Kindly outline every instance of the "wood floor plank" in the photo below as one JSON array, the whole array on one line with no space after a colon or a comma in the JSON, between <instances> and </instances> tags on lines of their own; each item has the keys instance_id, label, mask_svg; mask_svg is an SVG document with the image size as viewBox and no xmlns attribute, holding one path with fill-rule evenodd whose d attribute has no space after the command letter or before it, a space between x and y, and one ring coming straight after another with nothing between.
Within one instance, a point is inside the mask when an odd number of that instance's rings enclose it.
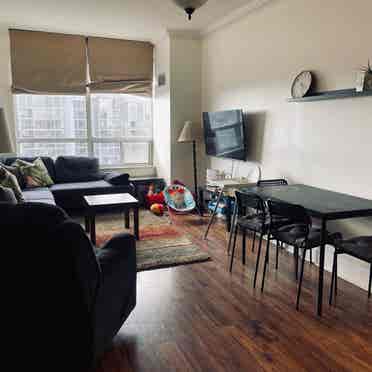
<instances>
[{"instance_id":1,"label":"wood floor plank","mask_svg":"<svg viewBox=\"0 0 372 372\"><path fill-rule=\"evenodd\" d=\"M174 217L173 226L186 234L196 244L211 254L212 261L203 263L141 273L138 276L138 299L136 308L122 328L114 342L113 349L105 354L95 372L149 372L186 371L217 372L264 371L357 372L372 371L372 303L367 298L366 292L340 279L339 294L335 306L324 305L323 318L318 318L315 313L318 268L307 263L305 270L303 293L299 312L294 309L297 286L293 273L293 256L285 251L281 252L279 271L274 270L275 250L270 248L271 260L264 294L251 288L257 251L253 254L247 241L247 264L243 267L241 259L241 238L238 241L233 273L228 272L229 257L226 252L227 235L222 222L212 226L207 242L202 237L206 227L207 219L192 215ZM330 274L325 273L325 297L330 285Z\"/></svg>"}]
</instances>

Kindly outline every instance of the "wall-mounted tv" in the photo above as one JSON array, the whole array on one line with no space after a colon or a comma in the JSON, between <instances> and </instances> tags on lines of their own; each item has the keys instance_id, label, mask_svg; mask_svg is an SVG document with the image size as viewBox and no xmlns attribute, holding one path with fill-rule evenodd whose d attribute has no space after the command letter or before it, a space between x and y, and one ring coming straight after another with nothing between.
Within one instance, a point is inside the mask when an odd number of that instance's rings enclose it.
<instances>
[{"instance_id":1,"label":"wall-mounted tv","mask_svg":"<svg viewBox=\"0 0 372 372\"><path fill-rule=\"evenodd\" d=\"M207 112L203 113L204 136L206 147L206 151L207 155L241 160L246 160L247 149L246 146L246 138L243 111L241 110L228 110L230 111Z\"/></svg>"}]
</instances>

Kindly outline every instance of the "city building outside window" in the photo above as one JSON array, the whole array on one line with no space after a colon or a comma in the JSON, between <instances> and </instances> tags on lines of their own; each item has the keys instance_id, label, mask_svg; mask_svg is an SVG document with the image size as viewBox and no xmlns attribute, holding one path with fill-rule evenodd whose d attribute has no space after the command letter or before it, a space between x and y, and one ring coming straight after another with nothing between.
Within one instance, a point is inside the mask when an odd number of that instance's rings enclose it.
<instances>
[{"instance_id":1,"label":"city building outside window","mask_svg":"<svg viewBox=\"0 0 372 372\"><path fill-rule=\"evenodd\" d=\"M91 94L78 96L74 95L47 95L15 94L14 98L18 152L21 156L49 156L55 158L62 155L95 156L99 158L102 167L116 167L150 165L152 161L153 122L152 115L152 98L120 94Z\"/></svg>"}]
</instances>

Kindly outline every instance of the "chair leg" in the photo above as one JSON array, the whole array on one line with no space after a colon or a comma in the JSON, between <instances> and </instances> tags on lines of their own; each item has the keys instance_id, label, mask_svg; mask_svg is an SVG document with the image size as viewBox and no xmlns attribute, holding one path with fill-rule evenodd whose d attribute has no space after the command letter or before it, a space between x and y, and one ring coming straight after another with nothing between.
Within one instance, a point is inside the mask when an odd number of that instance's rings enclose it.
<instances>
[{"instance_id":1,"label":"chair leg","mask_svg":"<svg viewBox=\"0 0 372 372\"><path fill-rule=\"evenodd\" d=\"M370 272L369 280L368 293L368 298L372 297L371 296L371 292L372 276L372 265L371 263Z\"/></svg>"},{"instance_id":2,"label":"chair leg","mask_svg":"<svg viewBox=\"0 0 372 372\"><path fill-rule=\"evenodd\" d=\"M335 274L334 285L335 283L334 292L335 296L337 296L338 292L338 257L336 254L335 267Z\"/></svg>"},{"instance_id":3,"label":"chair leg","mask_svg":"<svg viewBox=\"0 0 372 372\"><path fill-rule=\"evenodd\" d=\"M278 270L279 260L279 249L280 243L277 239L276 250L276 270Z\"/></svg>"},{"instance_id":4,"label":"chair leg","mask_svg":"<svg viewBox=\"0 0 372 372\"><path fill-rule=\"evenodd\" d=\"M260 259L262 246L263 239L263 235L262 233L260 234L258 250L256 261L256 265L255 272L254 276L253 287L256 288L257 277L259 266Z\"/></svg>"},{"instance_id":5,"label":"chair leg","mask_svg":"<svg viewBox=\"0 0 372 372\"><path fill-rule=\"evenodd\" d=\"M299 248L296 246L294 246L294 258L295 274L295 279L297 282L298 278L298 266L299 252Z\"/></svg>"},{"instance_id":6,"label":"chair leg","mask_svg":"<svg viewBox=\"0 0 372 372\"><path fill-rule=\"evenodd\" d=\"M300 298L301 295L302 285L304 270L306 255L306 249L304 249L303 252L301 267L300 276L298 287L297 299L296 304L296 309L298 312L299 308Z\"/></svg>"},{"instance_id":7,"label":"chair leg","mask_svg":"<svg viewBox=\"0 0 372 372\"><path fill-rule=\"evenodd\" d=\"M243 230L242 235L242 264L245 265L246 265L246 230Z\"/></svg>"},{"instance_id":8,"label":"chair leg","mask_svg":"<svg viewBox=\"0 0 372 372\"><path fill-rule=\"evenodd\" d=\"M235 253L236 243L237 236L238 230L238 226L235 226L234 236L233 243L232 251L231 255L230 264L230 273L232 273L233 262Z\"/></svg>"},{"instance_id":9,"label":"chair leg","mask_svg":"<svg viewBox=\"0 0 372 372\"><path fill-rule=\"evenodd\" d=\"M333 297L334 286L336 273L336 266L337 258L337 254L335 251L333 260L332 273L331 284L329 300L329 304L332 305Z\"/></svg>"},{"instance_id":10,"label":"chair leg","mask_svg":"<svg viewBox=\"0 0 372 372\"><path fill-rule=\"evenodd\" d=\"M312 248L310 251L310 263L312 266L313 262L313 259Z\"/></svg>"},{"instance_id":11,"label":"chair leg","mask_svg":"<svg viewBox=\"0 0 372 372\"><path fill-rule=\"evenodd\" d=\"M254 232L253 237L252 248L252 252L254 252L255 248L256 233L257 232Z\"/></svg>"},{"instance_id":12,"label":"chair leg","mask_svg":"<svg viewBox=\"0 0 372 372\"><path fill-rule=\"evenodd\" d=\"M269 232L268 236L266 248L266 253L265 257L264 268L261 287L261 292L263 292L264 288L264 287L266 272L269 263L269 259L270 241L270 234Z\"/></svg>"}]
</instances>

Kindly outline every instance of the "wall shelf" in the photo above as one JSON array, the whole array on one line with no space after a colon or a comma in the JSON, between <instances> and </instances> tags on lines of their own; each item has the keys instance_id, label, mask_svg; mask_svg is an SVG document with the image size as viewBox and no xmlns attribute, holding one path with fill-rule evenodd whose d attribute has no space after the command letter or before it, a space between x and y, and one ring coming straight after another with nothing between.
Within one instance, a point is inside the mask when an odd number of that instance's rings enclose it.
<instances>
[{"instance_id":1,"label":"wall shelf","mask_svg":"<svg viewBox=\"0 0 372 372\"><path fill-rule=\"evenodd\" d=\"M341 90L338 90L312 93L309 95L302 98L290 98L286 101L291 102L309 102L326 100L341 99L350 98L363 97L372 96L372 90L368 91L358 92L354 89L345 89Z\"/></svg>"}]
</instances>

